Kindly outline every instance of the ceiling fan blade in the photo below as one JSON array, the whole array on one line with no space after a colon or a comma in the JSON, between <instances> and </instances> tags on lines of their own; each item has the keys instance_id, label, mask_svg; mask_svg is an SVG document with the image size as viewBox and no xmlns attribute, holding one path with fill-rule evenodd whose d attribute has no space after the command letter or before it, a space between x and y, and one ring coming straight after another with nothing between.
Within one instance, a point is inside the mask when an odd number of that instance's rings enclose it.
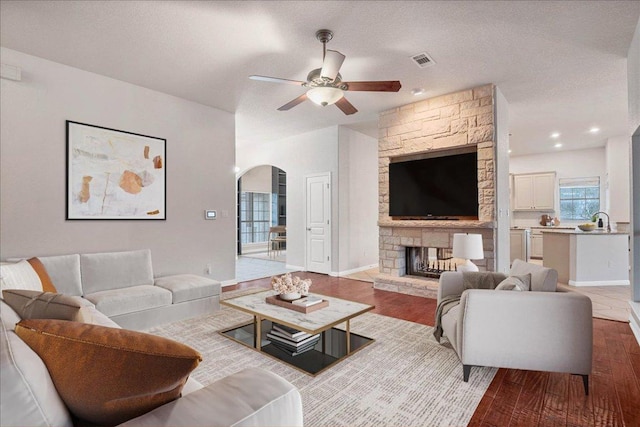
<instances>
[{"instance_id":1,"label":"ceiling fan blade","mask_svg":"<svg viewBox=\"0 0 640 427\"><path fill-rule=\"evenodd\" d=\"M343 97L334 104L345 114L350 115L355 113L359 111L344 97Z\"/></svg>"},{"instance_id":2,"label":"ceiling fan blade","mask_svg":"<svg viewBox=\"0 0 640 427\"><path fill-rule=\"evenodd\" d=\"M341 66L345 59L345 55L344 55L337 51L331 50L327 50L326 52L321 71L320 76L326 78L330 79L332 82L336 78Z\"/></svg>"},{"instance_id":3,"label":"ceiling fan blade","mask_svg":"<svg viewBox=\"0 0 640 427\"><path fill-rule=\"evenodd\" d=\"M279 108L278 107L278 111L286 111L290 109L307 100L307 96L306 93L305 93L291 101L284 105Z\"/></svg>"},{"instance_id":4,"label":"ceiling fan blade","mask_svg":"<svg viewBox=\"0 0 640 427\"><path fill-rule=\"evenodd\" d=\"M307 82L305 82L287 79L272 77L256 75L252 75L248 77L253 80L263 81L275 83L283 83L287 84L298 85L298 86L302 85Z\"/></svg>"},{"instance_id":5,"label":"ceiling fan blade","mask_svg":"<svg viewBox=\"0 0 640 427\"><path fill-rule=\"evenodd\" d=\"M342 82L347 85L347 91L370 91L393 92L398 92L401 87L400 81L365 81L361 82Z\"/></svg>"}]
</instances>

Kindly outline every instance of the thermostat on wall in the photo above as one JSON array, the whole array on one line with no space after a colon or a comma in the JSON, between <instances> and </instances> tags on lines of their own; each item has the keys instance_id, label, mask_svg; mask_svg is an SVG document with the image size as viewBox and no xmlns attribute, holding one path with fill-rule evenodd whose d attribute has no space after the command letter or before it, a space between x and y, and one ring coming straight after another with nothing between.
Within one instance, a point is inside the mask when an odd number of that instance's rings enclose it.
<instances>
[{"instance_id":1,"label":"thermostat on wall","mask_svg":"<svg viewBox=\"0 0 640 427\"><path fill-rule=\"evenodd\" d=\"M205 210L205 219L210 220L215 220L217 217L217 212L214 210Z\"/></svg>"}]
</instances>

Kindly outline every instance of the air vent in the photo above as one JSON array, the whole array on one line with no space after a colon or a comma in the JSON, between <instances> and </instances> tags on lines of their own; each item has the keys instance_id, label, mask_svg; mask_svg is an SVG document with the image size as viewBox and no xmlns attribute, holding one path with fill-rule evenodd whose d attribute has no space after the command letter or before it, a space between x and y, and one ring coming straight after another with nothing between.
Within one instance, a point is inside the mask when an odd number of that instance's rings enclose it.
<instances>
[{"instance_id":1,"label":"air vent","mask_svg":"<svg viewBox=\"0 0 640 427\"><path fill-rule=\"evenodd\" d=\"M425 52L414 55L410 58L415 62L417 66L421 68L425 68L431 66L435 64L435 61Z\"/></svg>"},{"instance_id":2,"label":"air vent","mask_svg":"<svg viewBox=\"0 0 640 427\"><path fill-rule=\"evenodd\" d=\"M3 62L0 67L0 78L7 79L17 81L21 81L21 68L16 66L10 65Z\"/></svg>"}]
</instances>

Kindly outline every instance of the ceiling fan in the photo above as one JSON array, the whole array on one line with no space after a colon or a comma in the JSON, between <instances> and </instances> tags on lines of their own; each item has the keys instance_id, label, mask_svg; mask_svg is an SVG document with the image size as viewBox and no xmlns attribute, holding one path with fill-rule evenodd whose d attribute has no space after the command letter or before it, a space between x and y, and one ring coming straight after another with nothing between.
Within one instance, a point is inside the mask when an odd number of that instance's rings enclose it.
<instances>
[{"instance_id":1,"label":"ceiling fan","mask_svg":"<svg viewBox=\"0 0 640 427\"><path fill-rule=\"evenodd\" d=\"M252 75L249 79L278 83L297 85L308 88L307 92L277 109L281 111L286 111L308 99L317 104L323 106L335 104L345 115L355 114L358 110L344 97L344 91L366 91L389 92L398 92L401 87L400 81L375 81L343 82L339 70L346 56L339 52L326 49L326 45L333 37L332 31L324 29L316 31L316 37L323 45L323 63L322 68L312 70L307 77L307 81L301 81L256 75Z\"/></svg>"}]
</instances>

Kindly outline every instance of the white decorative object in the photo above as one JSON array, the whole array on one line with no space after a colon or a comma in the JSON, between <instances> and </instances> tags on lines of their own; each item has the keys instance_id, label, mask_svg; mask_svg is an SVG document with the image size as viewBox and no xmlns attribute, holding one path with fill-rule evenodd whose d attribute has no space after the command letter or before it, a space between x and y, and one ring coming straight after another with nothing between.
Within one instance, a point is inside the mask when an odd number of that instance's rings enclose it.
<instances>
[{"instance_id":1,"label":"white decorative object","mask_svg":"<svg viewBox=\"0 0 640 427\"><path fill-rule=\"evenodd\" d=\"M301 294L297 292L292 292L290 293L282 293L278 296L283 300L288 301L293 301L301 298Z\"/></svg>"},{"instance_id":2,"label":"white decorative object","mask_svg":"<svg viewBox=\"0 0 640 427\"><path fill-rule=\"evenodd\" d=\"M281 276L273 276L271 282L272 288L279 294L282 299L291 300L299 298L303 295L307 295L312 282L310 279L300 279L298 276L292 277L290 273L287 273ZM294 294L298 296L295 298L290 297Z\"/></svg>"},{"instance_id":3,"label":"white decorative object","mask_svg":"<svg viewBox=\"0 0 640 427\"><path fill-rule=\"evenodd\" d=\"M477 266L470 261L473 259L484 259L484 254L482 240L482 235L478 234L459 233L455 233L453 237L453 248L452 253L453 257L467 260L466 263L457 266L457 271L477 271L479 270Z\"/></svg>"}]
</instances>

